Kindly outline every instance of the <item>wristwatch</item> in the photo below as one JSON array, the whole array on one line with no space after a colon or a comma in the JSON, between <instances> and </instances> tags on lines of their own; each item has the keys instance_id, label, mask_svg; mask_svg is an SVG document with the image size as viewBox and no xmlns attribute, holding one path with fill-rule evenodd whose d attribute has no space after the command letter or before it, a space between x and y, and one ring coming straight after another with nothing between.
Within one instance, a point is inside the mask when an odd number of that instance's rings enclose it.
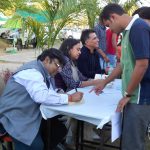
<instances>
[{"instance_id":1,"label":"wristwatch","mask_svg":"<svg viewBox=\"0 0 150 150\"><path fill-rule=\"evenodd\" d=\"M125 91L124 93L124 97L129 97L129 98L133 96L134 95L129 94Z\"/></svg>"}]
</instances>

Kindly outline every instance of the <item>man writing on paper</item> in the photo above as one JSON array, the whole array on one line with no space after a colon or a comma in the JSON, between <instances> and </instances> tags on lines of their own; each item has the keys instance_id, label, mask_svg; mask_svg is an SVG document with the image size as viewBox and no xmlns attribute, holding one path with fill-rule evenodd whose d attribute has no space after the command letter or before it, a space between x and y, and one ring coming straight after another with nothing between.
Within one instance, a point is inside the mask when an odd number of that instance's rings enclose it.
<instances>
[{"instance_id":1,"label":"man writing on paper","mask_svg":"<svg viewBox=\"0 0 150 150\"><path fill-rule=\"evenodd\" d=\"M68 102L77 102L81 100L83 96L83 93L77 92L71 95L67 94L60 94L56 93L53 78L54 75L63 67L64 61L62 53L56 49L52 48L42 52L42 54L34 61L27 63L18 69L12 76L8 81L5 89L0 99L0 129L3 127L13 139L15 150L43 150L44 145L41 138L40 123L41 125L42 116L39 108L40 104L51 105L61 105L68 104ZM56 127L52 130L59 131L59 139L62 132L58 130L60 129L55 126ZM55 133L55 136L50 138L58 140ZM54 147L50 148L53 149Z\"/></svg>"}]
</instances>

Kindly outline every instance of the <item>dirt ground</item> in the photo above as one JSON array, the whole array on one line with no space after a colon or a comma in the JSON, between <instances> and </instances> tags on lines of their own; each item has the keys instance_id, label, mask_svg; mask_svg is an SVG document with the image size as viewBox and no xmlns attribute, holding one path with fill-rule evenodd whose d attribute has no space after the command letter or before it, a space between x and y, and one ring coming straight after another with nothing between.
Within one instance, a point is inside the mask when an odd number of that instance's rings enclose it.
<instances>
[{"instance_id":1,"label":"dirt ground","mask_svg":"<svg viewBox=\"0 0 150 150\"><path fill-rule=\"evenodd\" d=\"M22 51L18 51L15 53L6 53L5 50L6 47L10 46L10 45L6 43L1 40L0 41L0 71L3 70L9 69L13 71L15 70L24 63L25 63L34 59L38 56L40 52L38 50L34 49L23 49ZM149 150L150 148L150 142L147 138L147 150ZM108 148L106 149L105 147L105 150L115 150L117 149ZM84 150L93 150L90 148L84 148ZM59 46L57 45L54 47L58 48Z\"/></svg>"}]
</instances>

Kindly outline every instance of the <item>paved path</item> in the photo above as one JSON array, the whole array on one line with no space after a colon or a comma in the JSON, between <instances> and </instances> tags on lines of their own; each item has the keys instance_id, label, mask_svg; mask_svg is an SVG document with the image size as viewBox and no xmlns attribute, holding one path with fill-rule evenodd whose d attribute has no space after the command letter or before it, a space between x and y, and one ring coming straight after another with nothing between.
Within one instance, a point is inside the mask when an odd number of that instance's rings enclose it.
<instances>
[{"instance_id":1,"label":"paved path","mask_svg":"<svg viewBox=\"0 0 150 150\"><path fill-rule=\"evenodd\" d=\"M8 68L8 69L13 70L17 69L18 67L24 63L28 62L32 60L36 59L36 58L40 53L40 52L36 50L36 51L33 49L23 49L22 51L18 51L17 53L12 54L8 53L4 53L1 55L0 56L0 70L4 70Z\"/></svg>"}]
</instances>

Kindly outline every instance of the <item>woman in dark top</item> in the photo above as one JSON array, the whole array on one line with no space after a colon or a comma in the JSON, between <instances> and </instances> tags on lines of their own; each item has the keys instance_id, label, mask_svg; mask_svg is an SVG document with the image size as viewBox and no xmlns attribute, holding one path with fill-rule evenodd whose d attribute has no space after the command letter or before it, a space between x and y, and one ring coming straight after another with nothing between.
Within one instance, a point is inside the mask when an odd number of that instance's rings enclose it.
<instances>
[{"instance_id":1,"label":"woman in dark top","mask_svg":"<svg viewBox=\"0 0 150 150\"><path fill-rule=\"evenodd\" d=\"M99 80L97 80L89 79L81 74L81 73L78 69L76 65L76 61L79 57L81 53L80 49L81 45L79 40L73 39L67 39L61 44L60 49L63 53L65 57L66 63L61 72L60 73L61 76L67 87L67 90L70 90L75 88L82 87L91 86L96 84L101 81Z\"/></svg>"}]
</instances>

